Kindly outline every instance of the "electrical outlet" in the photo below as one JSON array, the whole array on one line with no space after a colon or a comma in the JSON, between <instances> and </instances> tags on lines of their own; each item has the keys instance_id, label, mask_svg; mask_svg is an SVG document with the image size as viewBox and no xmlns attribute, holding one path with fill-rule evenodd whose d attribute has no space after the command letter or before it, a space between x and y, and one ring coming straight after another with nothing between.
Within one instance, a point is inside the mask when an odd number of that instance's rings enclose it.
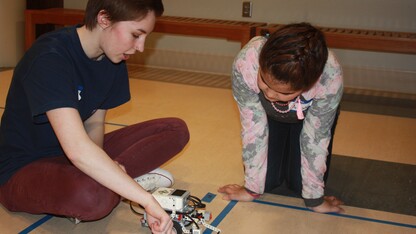
<instances>
[{"instance_id":1,"label":"electrical outlet","mask_svg":"<svg viewBox=\"0 0 416 234\"><path fill-rule=\"evenodd\" d=\"M242 11L242 16L245 17L251 17L252 15L252 4L253 6L252 2L248 1L244 1L246 2L243 2Z\"/></svg>"}]
</instances>

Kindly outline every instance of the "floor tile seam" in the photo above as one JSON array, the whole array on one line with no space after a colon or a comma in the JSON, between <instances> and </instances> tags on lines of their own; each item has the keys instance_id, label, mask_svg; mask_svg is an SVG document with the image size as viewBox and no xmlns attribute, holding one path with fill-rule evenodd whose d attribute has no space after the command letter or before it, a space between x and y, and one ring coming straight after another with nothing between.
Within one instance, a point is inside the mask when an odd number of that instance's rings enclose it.
<instances>
[{"instance_id":1,"label":"floor tile seam","mask_svg":"<svg viewBox=\"0 0 416 234\"><path fill-rule=\"evenodd\" d=\"M363 221L383 224L393 226L405 227L406 228L416 229L416 225L405 223L395 222L387 220L377 219L360 216L336 213L326 213L321 215L327 215L358 220ZM232 201L227 204L217 217L211 224L212 226L217 227L226 217L236 205L237 205L238 201ZM296 206L283 204L279 203L260 200L257 199L252 202L259 204L273 206L290 209L304 211L309 212L313 212L313 211L305 207ZM23 230L18 234L22 234L29 233L55 216L47 215L42 218ZM205 234L213 233L207 229L204 233Z\"/></svg>"},{"instance_id":2,"label":"floor tile seam","mask_svg":"<svg viewBox=\"0 0 416 234\"><path fill-rule=\"evenodd\" d=\"M386 103L368 103L360 101L354 100L349 100L343 99L341 102L341 109L346 110L351 112L375 114L379 115L400 117L407 118L416 118L415 114L409 113L409 105L399 106ZM211 88L232 89L229 80L223 80L219 78L214 78L211 80L206 79L201 81L200 79L190 80L189 77L183 77L178 80L175 77L161 78L159 73L156 77L144 77L130 78L133 79L144 80L177 84L192 86L201 87ZM363 106L357 110L349 107L346 108L345 105L354 105L355 109L356 108L366 104L367 107L365 111L362 110ZM396 110L391 113L384 109L389 107L391 109L393 106ZM380 110L378 109L383 108Z\"/></svg>"},{"instance_id":3,"label":"floor tile seam","mask_svg":"<svg viewBox=\"0 0 416 234\"><path fill-rule=\"evenodd\" d=\"M351 158L359 160L365 160L377 162L389 164L397 164L407 166L416 166L415 164L408 163L396 162L380 160L368 158L364 158L355 156L348 155L336 154L332 154L332 157L344 157Z\"/></svg>"},{"instance_id":4,"label":"floor tile seam","mask_svg":"<svg viewBox=\"0 0 416 234\"><path fill-rule=\"evenodd\" d=\"M353 108L348 108L341 104L341 112L359 113L364 114L368 114L380 116L390 117L394 117L410 119L416 119L416 115L414 114L409 112L408 109L404 109L404 107L402 112L390 112L392 113L387 112L384 110L380 111L374 110L366 110L364 111L361 109L358 110ZM360 105L360 103L356 103L359 105Z\"/></svg>"},{"instance_id":5,"label":"floor tile seam","mask_svg":"<svg viewBox=\"0 0 416 234\"><path fill-rule=\"evenodd\" d=\"M395 222L386 220L370 218L361 216L344 214L340 213L324 213L321 215L327 215L345 218L354 219L371 222L379 223L388 225L404 227L416 229L416 225L412 224ZM288 205L283 204L279 203L265 201L259 200L254 200L253 202L260 204L265 205L275 206L285 208L297 210L309 212L313 212L313 211L307 208L303 207ZM401 214L396 214L399 215L403 215ZM391 214L395 214L397 213L393 213ZM368 209L363 209L366 210Z\"/></svg>"},{"instance_id":6,"label":"floor tile seam","mask_svg":"<svg viewBox=\"0 0 416 234\"><path fill-rule=\"evenodd\" d=\"M178 82L174 82L163 80L158 80L150 79L140 78L135 80L141 80L153 82L170 83L168 84L182 85L191 86L201 88L206 88L219 89L223 90L225 89L229 90L230 89L229 87L217 86L205 86L201 85L191 84L184 82L182 83Z\"/></svg>"},{"instance_id":7,"label":"floor tile seam","mask_svg":"<svg viewBox=\"0 0 416 234\"><path fill-rule=\"evenodd\" d=\"M416 229L416 225L412 224L397 222L387 220L372 218L361 216L353 215L338 213L324 213L320 215L326 215L363 221L382 224L386 225L402 227L407 228ZM212 221L211 225L217 227L227 216L236 205L237 205L238 201L231 200L224 208L217 217L217 218ZM256 199L252 202L260 204L279 207L288 209L297 210L305 212L314 212L308 208L304 207L289 205L273 202L264 201ZM205 230L204 234L209 234L213 232L209 230ZM396 214L395 212L391 214ZM401 213L397 215L402 215Z\"/></svg>"},{"instance_id":8,"label":"floor tile seam","mask_svg":"<svg viewBox=\"0 0 416 234\"><path fill-rule=\"evenodd\" d=\"M410 100L416 100L416 94L398 93L389 91L377 90L369 90L349 87L345 87L344 93L348 95L356 95L361 96L359 95L367 96L375 98L383 98L402 99L407 100L407 98L402 97L409 97ZM172 71L179 74L198 75L198 76L211 77L222 78L229 77L232 75L220 74L213 74L201 71L178 70L166 68L151 67L146 70L146 66L133 66L136 68L131 72L135 72L139 71L143 73L141 75L148 73L155 73L155 72L159 75L164 75L166 74L170 76Z\"/></svg>"}]
</instances>

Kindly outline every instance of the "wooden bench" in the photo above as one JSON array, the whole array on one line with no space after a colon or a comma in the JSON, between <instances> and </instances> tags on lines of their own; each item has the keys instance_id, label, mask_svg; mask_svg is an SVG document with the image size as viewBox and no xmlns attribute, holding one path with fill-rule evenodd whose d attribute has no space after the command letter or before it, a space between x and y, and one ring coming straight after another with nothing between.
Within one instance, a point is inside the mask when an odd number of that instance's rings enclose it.
<instances>
[{"instance_id":1,"label":"wooden bench","mask_svg":"<svg viewBox=\"0 0 416 234\"><path fill-rule=\"evenodd\" d=\"M154 31L157 32L174 34L218 38L223 38L232 41L239 41L242 47L255 35L257 27L268 25L266 23L248 22L243 21L221 20L197 18L185 17L163 16L157 20Z\"/></svg>"},{"instance_id":2,"label":"wooden bench","mask_svg":"<svg viewBox=\"0 0 416 234\"><path fill-rule=\"evenodd\" d=\"M416 54L416 33L380 31L356 29L337 28L321 27L317 26L325 35L328 47L346 49L370 51L383 52L397 53L412 54ZM256 35L264 35L272 33L284 25L282 24L269 24L269 25L256 28Z\"/></svg>"},{"instance_id":3,"label":"wooden bench","mask_svg":"<svg viewBox=\"0 0 416 234\"><path fill-rule=\"evenodd\" d=\"M84 11L80 10L59 8L49 8L51 9L33 10L25 10L25 49L27 50L33 43L36 39L36 35L35 33L37 24L43 24L66 25L73 25L82 23L84 18Z\"/></svg>"},{"instance_id":4,"label":"wooden bench","mask_svg":"<svg viewBox=\"0 0 416 234\"><path fill-rule=\"evenodd\" d=\"M184 17L162 16L157 21L154 30L156 32L183 35L208 37L217 38L222 38L233 41L239 41L243 47L255 34L257 27L263 26L267 23L257 23L240 21L220 20L196 18ZM28 49L36 39L35 30L37 24L69 25L82 24L84 19L84 11L82 10L59 8L49 8L51 9L33 10L25 10L25 49Z\"/></svg>"},{"instance_id":5,"label":"wooden bench","mask_svg":"<svg viewBox=\"0 0 416 234\"><path fill-rule=\"evenodd\" d=\"M271 24L241 21L221 20L208 19L185 17L163 16L157 20L155 27L154 32L182 35L221 38L233 41L239 41L243 47L254 35L264 35L275 31L284 24ZM334 48L359 50L411 54L416 54L416 33L379 31L370 30L321 27L317 27L325 33L328 46ZM25 48L28 49L36 39L35 30L37 24L72 25L83 23L84 15L84 11L82 10L59 8L50 8L52 9L32 10L25 10Z\"/></svg>"}]
</instances>

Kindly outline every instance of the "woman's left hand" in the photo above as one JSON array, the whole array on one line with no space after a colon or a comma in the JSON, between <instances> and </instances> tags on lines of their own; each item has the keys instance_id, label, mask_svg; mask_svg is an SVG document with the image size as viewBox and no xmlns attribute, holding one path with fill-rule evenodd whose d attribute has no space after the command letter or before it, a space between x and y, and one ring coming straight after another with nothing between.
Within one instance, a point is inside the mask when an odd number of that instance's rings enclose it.
<instances>
[{"instance_id":1,"label":"woman's left hand","mask_svg":"<svg viewBox=\"0 0 416 234\"><path fill-rule=\"evenodd\" d=\"M337 198L333 196L326 196L324 197L324 201L321 205L314 207L308 207L311 209L316 212L321 213L343 213L345 212L343 208L340 206L344 204L342 201Z\"/></svg>"},{"instance_id":2,"label":"woman's left hand","mask_svg":"<svg viewBox=\"0 0 416 234\"><path fill-rule=\"evenodd\" d=\"M147 221L150 228L153 234L172 234L176 233L173 228L173 221L172 221L170 216L166 213L166 211L162 209L158 202L152 197L148 204L145 208L147 216Z\"/></svg>"}]
</instances>

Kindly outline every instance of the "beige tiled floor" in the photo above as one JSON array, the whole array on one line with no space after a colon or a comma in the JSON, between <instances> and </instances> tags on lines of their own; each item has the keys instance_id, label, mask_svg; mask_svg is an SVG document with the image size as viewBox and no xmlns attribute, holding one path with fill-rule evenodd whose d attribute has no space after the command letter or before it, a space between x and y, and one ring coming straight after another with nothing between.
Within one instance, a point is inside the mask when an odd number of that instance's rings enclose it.
<instances>
[{"instance_id":1,"label":"beige tiled floor","mask_svg":"<svg viewBox=\"0 0 416 234\"><path fill-rule=\"evenodd\" d=\"M339 119L334 140L334 154L363 158L416 165L416 119L362 113L350 112L342 112Z\"/></svg>"},{"instance_id":2,"label":"beige tiled floor","mask_svg":"<svg viewBox=\"0 0 416 234\"><path fill-rule=\"evenodd\" d=\"M191 139L184 151L163 166L174 174L176 181L174 188L191 190L191 194L201 198L209 192L217 194L216 198L207 205L207 210L211 211L214 219L221 215L223 218L218 227L225 233L239 234L266 233L415 233L415 229L377 222L364 221L365 218L416 225L416 217L345 206L346 212L344 216L335 216L324 214L317 214L303 210L302 200L274 195L266 195L261 199L273 203L268 205L256 203L238 203L227 213L221 214L230 203L221 199L220 195L216 191L219 186L228 183L243 183L243 176L239 132L239 119L237 110L231 95L231 90L131 79L132 99L129 103L110 111L107 117L107 132L120 127L112 124L128 125L143 120L169 116L180 117L186 121L190 129ZM414 150L416 146L416 119L411 119L346 112L342 112L335 138L334 154L406 163L416 165ZM102 220L74 225L66 219L54 217L34 229L31 233L151 233L140 226L139 217L132 213L127 203L121 203L109 216ZM11 213L0 206L0 233L18 233L46 216L20 213ZM10 79L11 71L0 72L0 107L4 107L5 96ZM282 207L277 205L288 205L293 207ZM4 110L0 109L0 115Z\"/></svg>"}]
</instances>

